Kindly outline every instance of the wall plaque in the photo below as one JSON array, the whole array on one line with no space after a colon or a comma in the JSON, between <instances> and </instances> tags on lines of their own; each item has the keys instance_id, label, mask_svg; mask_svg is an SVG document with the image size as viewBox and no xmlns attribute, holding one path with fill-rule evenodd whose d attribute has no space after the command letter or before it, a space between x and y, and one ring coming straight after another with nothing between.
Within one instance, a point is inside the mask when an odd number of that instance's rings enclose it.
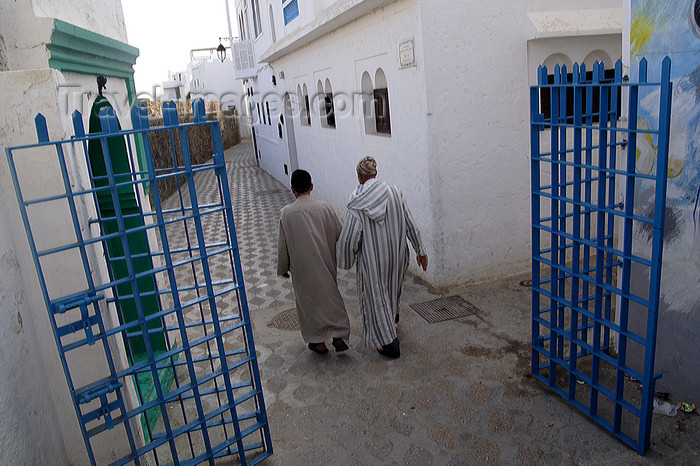
<instances>
[{"instance_id":1,"label":"wall plaque","mask_svg":"<svg viewBox=\"0 0 700 466\"><path fill-rule=\"evenodd\" d=\"M416 65L415 56L414 38L412 36L411 38L404 40L399 43L398 50L399 56L400 68L406 68Z\"/></svg>"}]
</instances>

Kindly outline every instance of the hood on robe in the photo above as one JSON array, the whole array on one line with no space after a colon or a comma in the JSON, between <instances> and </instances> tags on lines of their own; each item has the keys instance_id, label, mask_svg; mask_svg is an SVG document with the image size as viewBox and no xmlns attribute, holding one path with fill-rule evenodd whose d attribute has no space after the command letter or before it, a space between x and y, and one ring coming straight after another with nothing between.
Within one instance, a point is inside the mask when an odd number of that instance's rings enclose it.
<instances>
[{"instance_id":1,"label":"hood on robe","mask_svg":"<svg viewBox=\"0 0 700 466\"><path fill-rule=\"evenodd\" d=\"M387 205L390 187L384 181L375 181L368 185L367 184L359 186L351 195L347 207L362 212L372 220L380 224L384 223L386 216Z\"/></svg>"}]
</instances>

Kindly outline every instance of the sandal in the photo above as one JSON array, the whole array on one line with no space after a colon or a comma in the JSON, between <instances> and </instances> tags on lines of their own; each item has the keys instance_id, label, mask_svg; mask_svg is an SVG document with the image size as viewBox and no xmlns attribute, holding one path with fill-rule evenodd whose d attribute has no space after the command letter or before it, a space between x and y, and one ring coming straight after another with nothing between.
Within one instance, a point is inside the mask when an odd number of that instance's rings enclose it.
<instances>
[{"instance_id":1,"label":"sandal","mask_svg":"<svg viewBox=\"0 0 700 466\"><path fill-rule=\"evenodd\" d=\"M309 349L318 354L325 354L329 352L330 351L326 348L321 349L319 346L325 343L309 343L308 346Z\"/></svg>"},{"instance_id":2,"label":"sandal","mask_svg":"<svg viewBox=\"0 0 700 466\"><path fill-rule=\"evenodd\" d=\"M377 348L377 352L382 355L393 359L397 359L400 357L400 353L399 342L398 338L395 338L391 343Z\"/></svg>"},{"instance_id":3,"label":"sandal","mask_svg":"<svg viewBox=\"0 0 700 466\"><path fill-rule=\"evenodd\" d=\"M339 338L334 338L332 342L332 344L337 352L340 352L348 350L349 348L348 346L343 339Z\"/></svg>"}]
</instances>

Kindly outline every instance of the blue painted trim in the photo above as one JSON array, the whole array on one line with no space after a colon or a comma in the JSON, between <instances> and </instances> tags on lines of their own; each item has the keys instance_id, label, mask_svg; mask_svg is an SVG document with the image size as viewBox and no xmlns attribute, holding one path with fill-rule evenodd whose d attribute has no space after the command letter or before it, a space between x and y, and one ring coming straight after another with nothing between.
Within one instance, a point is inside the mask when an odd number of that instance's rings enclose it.
<instances>
[{"instance_id":1,"label":"blue painted trim","mask_svg":"<svg viewBox=\"0 0 700 466\"><path fill-rule=\"evenodd\" d=\"M297 0L291 0L288 4L283 7L284 22L285 26L299 15L299 11L298 7Z\"/></svg>"}]
</instances>

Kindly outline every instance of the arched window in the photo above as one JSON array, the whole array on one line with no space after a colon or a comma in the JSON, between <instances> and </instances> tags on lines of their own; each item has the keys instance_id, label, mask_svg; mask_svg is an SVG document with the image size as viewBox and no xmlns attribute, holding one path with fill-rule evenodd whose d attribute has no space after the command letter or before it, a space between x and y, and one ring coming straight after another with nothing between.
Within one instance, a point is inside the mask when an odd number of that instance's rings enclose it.
<instances>
[{"instance_id":1,"label":"arched window","mask_svg":"<svg viewBox=\"0 0 700 466\"><path fill-rule=\"evenodd\" d=\"M334 102L332 89L331 84L328 78L325 80L324 95L324 106L325 120L326 124L325 127L334 128L336 127L335 116Z\"/></svg>"},{"instance_id":2,"label":"arched window","mask_svg":"<svg viewBox=\"0 0 700 466\"><path fill-rule=\"evenodd\" d=\"M599 62L603 63L605 70L614 69L612 61L609 55L604 51L600 50L596 50L591 52L584 58L583 62L585 65L587 70L592 72L594 63Z\"/></svg>"},{"instance_id":3,"label":"arched window","mask_svg":"<svg viewBox=\"0 0 700 466\"><path fill-rule=\"evenodd\" d=\"M567 55L560 53L556 53L551 55L544 61L543 66L547 67L548 74L553 74L554 69L555 65L559 64L560 66L565 65L569 71L571 71L573 64L571 59Z\"/></svg>"},{"instance_id":4,"label":"arched window","mask_svg":"<svg viewBox=\"0 0 700 466\"><path fill-rule=\"evenodd\" d=\"M247 40L250 36L248 29L248 0L243 0L243 6L241 10L240 18L241 28L241 35L243 40Z\"/></svg>"},{"instance_id":5,"label":"arched window","mask_svg":"<svg viewBox=\"0 0 700 466\"><path fill-rule=\"evenodd\" d=\"M247 7L244 2L244 6L242 11L240 12L238 20L239 22L239 28L241 39L242 40L247 40L248 37L246 20L246 16Z\"/></svg>"},{"instance_id":6,"label":"arched window","mask_svg":"<svg viewBox=\"0 0 700 466\"><path fill-rule=\"evenodd\" d=\"M296 90L296 101L297 105L296 112L297 110L300 117L301 122L303 125L303 114L302 110L304 106L303 104L304 102L302 90L300 85L298 83Z\"/></svg>"},{"instance_id":7,"label":"arched window","mask_svg":"<svg viewBox=\"0 0 700 466\"><path fill-rule=\"evenodd\" d=\"M274 16L273 9L272 5L269 5L269 17L271 33L272 42L275 43L276 41L276 33L275 29Z\"/></svg>"},{"instance_id":8,"label":"arched window","mask_svg":"<svg viewBox=\"0 0 700 466\"><path fill-rule=\"evenodd\" d=\"M332 128L335 124L334 117L332 114L332 90L330 100L324 88L324 83L320 80L318 80L316 88L316 94L314 97L315 103L313 104L317 106L319 113L321 126L325 128ZM330 86L330 82L326 80L328 88Z\"/></svg>"},{"instance_id":9,"label":"arched window","mask_svg":"<svg viewBox=\"0 0 700 466\"><path fill-rule=\"evenodd\" d=\"M387 134L391 135L390 114L390 107L387 81L384 73L382 69L378 68L375 74L375 86L373 92L375 116L376 130L377 133Z\"/></svg>"},{"instance_id":10,"label":"arched window","mask_svg":"<svg viewBox=\"0 0 700 466\"><path fill-rule=\"evenodd\" d=\"M364 72L361 79L362 101L362 106L365 130L365 134L372 134L376 133L376 125L374 115L374 111L372 103L373 101L373 85L372 80L368 72Z\"/></svg>"},{"instance_id":11,"label":"arched window","mask_svg":"<svg viewBox=\"0 0 700 466\"><path fill-rule=\"evenodd\" d=\"M595 63L602 63L604 68L603 74L600 78L601 82L612 82L615 76L615 72L612 61L607 53L601 50L596 50L589 53L583 60L586 72L584 78L586 82L593 82L593 70ZM588 87L583 89L583 107L582 112L584 120L589 116L593 122L599 122L600 100L600 87ZM566 77L566 82L573 82L573 64L569 57L560 53L549 56L543 64L547 69L549 85L554 83L554 71L557 64L561 66L566 65L567 72ZM545 121L551 119L551 98L549 89L540 89L540 113L544 114ZM565 115L560 115L573 123L574 107L574 95L573 88L568 88L566 94L566 106ZM616 103L612 101L612 96L608 94L608 109L616 112L616 116L619 120L621 113L621 93L618 94ZM587 92L592 88L592 97L588 99Z\"/></svg>"},{"instance_id":12,"label":"arched window","mask_svg":"<svg viewBox=\"0 0 700 466\"><path fill-rule=\"evenodd\" d=\"M255 36L256 39L262 32L261 20L260 15L260 9L258 0L251 0L251 5L253 18L252 19Z\"/></svg>"},{"instance_id":13,"label":"arched window","mask_svg":"<svg viewBox=\"0 0 700 466\"><path fill-rule=\"evenodd\" d=\"M382 69L378 68L375 72L373 80L368 72L364 72L361 79L363 114L366 134L374 134L391 135L390 105L388 87L386 76Z\"/></svg>"},{"instance_id":14,"label":"arched window","mask_svg":"<svg viewBox=\"0 0 700 466\"><path fill-rule=\"evenodd\" d=\"M603 76L600 77L601 82L610 82L614 81L615 75L614 65L609 55L605 52L601 50L596 50L591 52L585 57L583 62L586 67L586 81L593 81L593 70L596 62L603 64ZM598 115L600 107L600 87L593 87L592 107L593 121L596 122L599 120ZM607 102L609 111L615 110L617 119L621 118L621 92L618 92L616 106L612 100L612 95L608 94ZM584 106L586 106L586 92L584 89ZM583 113L591 113L586 107Z\"/></svg>"},{"instance_id":15,"label":"arched window","mask_svg":"<svg viewBox=\"0 0 700 466\"><path fill-rule=\"evenodd\" d=\"M311 126L311 119L310 104L308 90L305 83L303 86L303 92L301 100L300 98L301 116L301 124L305 126Z\"/></svg>"}]
</instances>

